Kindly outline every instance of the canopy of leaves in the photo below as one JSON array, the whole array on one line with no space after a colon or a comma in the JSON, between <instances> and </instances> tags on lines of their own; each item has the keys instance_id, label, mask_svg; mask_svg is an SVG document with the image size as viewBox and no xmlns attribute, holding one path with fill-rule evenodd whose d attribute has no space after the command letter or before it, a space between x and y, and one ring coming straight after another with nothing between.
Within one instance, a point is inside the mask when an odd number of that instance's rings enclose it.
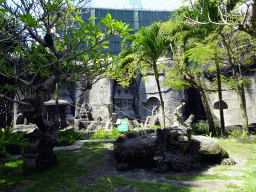
<instances>
[{"instance_id":1,"label":"canopy of leaves","mask_svg":"<svg viewBox=\"0 0 256 192\"><path fill-rule=\"evenodd\" d=\"M19 2L13 4L8 1L7 2L0 0L0 24L1 30L0 35L2 44L0 44L0 72L8 78L13 79L19 87L25 86L30 88L35 92L40 90L47 89L58 81L66 80L75 81L85 77L85 73L87 79L92 79L100 75L104 75L108 69L113 67L113 63L116 58L112 57L108 54L102 54L102 49L108 49L108 39L114 36L126 37L129 33L128 24L113 19L109 13L105 18L100 18L101 24L94 25L92 20L96 18L90 18L87 23L81 18L84 13L81 5L82 1L73 2L71 3L67 0L56 0L38 1L35 3L31 0ZM3 86L10 90L9 84ZM8 43L9 46L4 45Z\"/></svg>"},{"instance_id":2,"label":"canopy of leaves","mask_svg":"<svg viewBox=\"0 0 256 192\"><path fill-rule=\"evenodd\" d=\"M166 32L162 30L162 23L155 23L148 27L144 27L139 30L137 34L134 34L129 36L123 40L122 45L123 50L120 54L120 65L117 67L124 72L118 74L116 73L112 73L113 77L123 85L128 86L131 79L135 77L137 73L144 72L142 71L147 71L154 66L159 58L163 56L167 55L171 52L172 44L172 40Z\"/></svg>"}]
</instances>

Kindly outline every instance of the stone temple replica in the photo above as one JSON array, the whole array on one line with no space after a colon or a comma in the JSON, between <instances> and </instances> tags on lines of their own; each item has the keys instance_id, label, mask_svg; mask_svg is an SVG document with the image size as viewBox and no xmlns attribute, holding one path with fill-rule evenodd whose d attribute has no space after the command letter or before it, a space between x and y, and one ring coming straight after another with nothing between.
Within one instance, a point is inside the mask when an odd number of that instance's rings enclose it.
<instances>
[{"instance_id":1,"label":"stone temple replica","mask_svg":"<svg viewBox=\"0 0 256 192\"><path fill-rule=\"evenodd\" d=\"M83 128L89 132L93 132L100 128L105 128L110 130L116 123L117 119L122 119L126 118L130 120L128 125L138 127L146 127L163 123L159 95L154 75L148 74L144 82L142 75L138 75L132 82L129 87L125 88L118 84L115 80L106 78L99 78L92 81L79 81L76 86L62 87L59 93L59 102L61 127L73 126L77 130ZM161 89L164 101L165 113L165 118L166 126L175 125L176 118L175 113L178 109L185 122L189 123L193 122L195 123L206 119L205 111L198 91L193 88L185 90L175 90L165 87L162 82ZM225 126L241 125L242 121L237 96L233 89L228 91L223 91ZM255 99L256 92L255 85L255 79L253 75L247 75L251 80L251 85L245 89L247 111L249 120L249 124L255 123L256 110ZM208 97L213 115L216 120L219 120L218 97L217 93L208 93ZM22 114L16 111L16 120L14 128L21 131L28 128L35 128L34 126L22 118ZM45 117L49 120L53 119L54 113L54 99L55 93L53 93L45 103ZM171 59L163 58L157 62L171 65ZM164 81L165 77L164 72L160 72L160 81ZM210 78L205 74L206 80Z\"/></svg>"}]
</instances>

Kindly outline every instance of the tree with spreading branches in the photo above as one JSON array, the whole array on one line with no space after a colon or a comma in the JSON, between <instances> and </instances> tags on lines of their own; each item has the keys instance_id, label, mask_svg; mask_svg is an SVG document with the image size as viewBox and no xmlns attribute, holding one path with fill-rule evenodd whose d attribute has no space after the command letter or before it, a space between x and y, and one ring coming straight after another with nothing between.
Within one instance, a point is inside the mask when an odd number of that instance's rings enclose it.
<instances>
[{"instance_id":1,"label":"tree with spreading branches","mask_svg":"<svg viewBox=\"0 0 256 192\"><path fill-rule=\"evenodd\" d=\"M217 26L227 26L224 31L233 31L230 33L225 33L223 30L220 34L220 40L222 41L223 47L227 52L228 63L230 64L233 75L234 83L238 98L242 117L243 131L249 134L248 117L246 111L246 105L244 93L244 86L242 78L242 72L237 71L236 66L241 66L241 60L244 60L244 56L237 58L238 55L234 55L233 52L235 52L236 47L229 46L230 40L228 40L230 34L234 34L238 31L244 32L251 36L251 40L247 41L246 44L254 38L256 37L255 28L256 30L256 10L254 1L250 0L231 0L227 1L213 0L200 0L193 2L189 0L191 6L182 7L179 11L184 17L186 21L192 24L199 25L204 25L213 24ZM215 16L211 16L214 11ZM251 47L249 46L241 46L244 47ZM240 45L237 46L241 47ZM237 68L240 69L241 67Z\"/></svg>"},{"instance_id":2,"label":"tree with spreading branches","mask_svg":"<svg viewBox=\"0 0 256 192\"><path fill-rule=\"evenodd\" d=\"M57 164L57 158L53 151L53 147L58 143L58 132L59 126L58 111L57 104L55 110L55 118L54 122L47 121L44 117L44 104L50 92L58 88L58 82L63 81L77 81L83 78L87 79L91 79L104 74L112 67L115 60L114 55L111 60L109 54L102 54L102 49L107 48L108 39L114 36L119 36L123 37L129 34L129 30L127 25L121 21L117 21L108 14L105 18L101 18L101 24L93 25L93 17L86 21L82 20L82 15L88 13L88 9L82 7L90 1L50 0L23 0L19 1L11 0L0 0L0 4L1 20L6 23L6 18L13 18L14 22L18 23L18 27L15 27L0 31L0 43L10 45L5 49L1 49L0 62L0 75L5 76L11 80L13 84L6 83L0 87L18 93L24 90L23 99L15 98L11 98L6 94L0 94L0 97L18 104L25 118L31 123L36 124L41 132L39 144L39 153L37 161L37 169L44 170Z\"/></svg>"},{"instance_id":3,"label":"tree with spreading branches","mask_svg":"<svg viewBox=\"0 0 256 192\"><path fill-rule=\"evenodd\" d=\"M159 94L162 113L163 123L163 127L165 127L165 120L164 103L160 86L159 75L159 69L157 65L157 60L161 57L169 54L171 50L172 41L169 37L168 34L161 30L161 23L155 23L150 26L140 29L137 34L134 34L129 36L123 40L123 50L120 54L121 59L120 64L118 68L121 73L115 73L114 78L121 82L120 83L124 85L128 85L130 80L135 77L135 75L146 69L148 70L153 69L152 71L155 77L156 82Z\"/></svg>"},{"instance_id":4,"label":"tree with spreading branches","mask_svg":"<svg viewBox=\"0 0 256 192\"><path fill-rule=\"evenodd\" d=\"M190 0L186 0L183 2L189 2L189 6L186 6L182 8L184 12L184 16L187 20L189 22L193 24L209 24L209 23L217 25L226 25L230 27L235 30L243 31L256 38L256 8L254 0L200 0L194 1Z\"/></svg>"}]
</instances>

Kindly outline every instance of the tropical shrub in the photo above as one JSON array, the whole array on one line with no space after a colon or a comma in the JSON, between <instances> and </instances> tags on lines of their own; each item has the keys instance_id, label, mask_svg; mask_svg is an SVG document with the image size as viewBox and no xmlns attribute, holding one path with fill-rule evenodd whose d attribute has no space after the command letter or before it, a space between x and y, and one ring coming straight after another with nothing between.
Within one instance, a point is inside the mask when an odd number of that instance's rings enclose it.
<instances>
[{"instance_id":1,"label":"tropical shrub","mask_svg":"<svg viewBox=\"0 0 256 192\"><path fill-rule=\"evenodd\" d=\"M90 138L91 140L98 139L115 139L120 135L122 134L115 128L111 130L113 131L109 132L106 132L103 128L99 130L96 133L92 134Z\"/></svg>"},{"instance_id":2,"label":"tropical shrub","mask_svg":"<svg viewBox=\"0 0 256 192\"><path fill-rule=\"evenodd\" d=\"M0 130L0 156L7 156L21 153L24 148L26 148L28 142L28 138L24 138L24 135L27 133L12 133L11 129L8 126L6 129L2 130Z\"/></svg>"},{"instance_id":3,"label":"tropical shrub","mask_svg":"<svg viewBox=\"0 0 256 192\"><path fill-rule=\"evenodd\" d=\"M60 131L59 133L59 137L58 146L67 146L72 145L75 141L79 140L83 140L84 138L85 137L81 134L77 132L76 133L73 127L72 129L68 129L64 131Z\"/></svg>"},{"instance_id":4,"label":"tropical shrub","mask_svg":"<svg viewBox=\"0 0 256 192\"><path fill-rule=\"evenodd\" d=\"M207 126L205 124L201 123L198 123L194 124L190 124L190 125L192 129L192 135L209 135L209 130Z\"/></svg>"}]
</instances>

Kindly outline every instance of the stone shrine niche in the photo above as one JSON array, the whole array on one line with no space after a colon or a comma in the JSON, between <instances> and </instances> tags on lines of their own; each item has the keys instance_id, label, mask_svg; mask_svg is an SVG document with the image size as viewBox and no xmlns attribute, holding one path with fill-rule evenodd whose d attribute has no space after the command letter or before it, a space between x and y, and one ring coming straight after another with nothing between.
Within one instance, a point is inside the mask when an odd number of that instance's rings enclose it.
<instances>
[{"instance_id":1,"label":"stone shrine niche","mask_svg":"<svg viewBox=\"0 0 256 192\"><path fill-rule=\"evenodd\" d=\"M59 116L60 120L61 128L65 128L69 122L72 122L74 114L72 112L71 108L74 103L71 97L71 95L68 89L66 88L61 87L59 90L59 97L58 101L59 109ZM54 120L55 112L55 90L50 100L46 102L44 102L44 104L46 108L46 118L48 121L52 121Z\"/></svg>"},{"instance_id":2,"label":"stone shrine niche","mask_svg":"<svg viewBox=\"0 0 256 192\"><path fill-rule=\"evenodd\" d=\"M213 108L216 109L220 109L220 105L219 107L220 103L218 100L216 103L215 101ZM228 106L226 102L224 101L222 101L223 110L224 109L228 109Z\"/></svg>"},{"instance_id":3,"label":"stone shrine niche","mask_svg":"<svg viewBox=\"0 0 256 192\"><path fill-rule=\"evenodd\" d=\"M160 102L158 98L156 97L149 97L151 98L147 99L147 101L143 103L143 106L146 108L143 108L143 115L144 117L151 116L152 116L152 112L153 108L156 108L154 112L154 115L158 116L157 115L159 114L160 106Z\"/></svg>"},{"instance_id":4,"label":"stone shrine niche","mask_svg":"<svg viewBox=\"0 0 256 192\"><path fill-rule=\"evenodd\" d=\"M114 93L114 105L117 107L114 107L114 113L117 113L117 117L120 118L129 118L129 116L133 117L136 115L133 107L134 105L134 101L135 97L133 92L131 88L124 88L120 85L116 85L116 87Z\"/></svg>"}]
</instances>

